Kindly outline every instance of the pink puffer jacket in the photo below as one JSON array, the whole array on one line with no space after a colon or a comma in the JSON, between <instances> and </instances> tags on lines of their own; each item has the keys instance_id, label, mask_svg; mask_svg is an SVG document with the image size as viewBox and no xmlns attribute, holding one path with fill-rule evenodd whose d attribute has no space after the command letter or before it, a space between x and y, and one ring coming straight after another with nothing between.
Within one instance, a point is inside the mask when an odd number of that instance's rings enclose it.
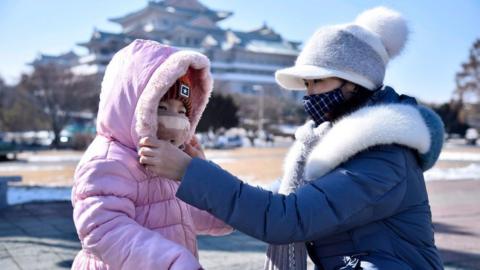
<instances>
[{"instance_id":1,"label":"pink puffer jacket","mask_svg":"<svg viewBox=\"0 0 480 270\"><path fill-rule=\"evenodd\" d=\"M139 139L144 136L155 136L157 127L156 112L159 101L173 83L188 70L193 85L191 91L192 104L191 121L191 137L208 101L212 88L212 81L209 69L209 62L206 57L196 52L176 50L153 41L137 40L118 52L107 67L102 85L97 122L97 136L84 155L76 170L72 196L72 202L74 209L74 222L83 248L75 258L72 269L199 269L196 234L222 235L231 232L231 228L207 213L190 206L177 199L175 194L179 184L175 181L154 176L148 172L139 164L137 152Z\"/></svg>"}]
</instances>

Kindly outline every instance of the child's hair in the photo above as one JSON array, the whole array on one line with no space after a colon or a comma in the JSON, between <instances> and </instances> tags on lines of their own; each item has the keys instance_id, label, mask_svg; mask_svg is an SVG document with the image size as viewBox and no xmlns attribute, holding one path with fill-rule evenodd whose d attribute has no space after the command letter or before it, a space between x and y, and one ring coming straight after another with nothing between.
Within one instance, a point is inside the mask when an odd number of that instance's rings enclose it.
<instances>
[{"instance_id":1,"label":"child's hair","mask_svg":"<svg viewBox=\"0 0 480 270\"><path fill-rule=\"evenodd\" d=\"M192 107L191 100L191 84L190 79L187 75L187 74L176 80L176 81L162 98L161 101L164 101L172 99L180 100L183 104L186 110L186 116L189 117L191 112Z\"/></svg>"}]
</instances>

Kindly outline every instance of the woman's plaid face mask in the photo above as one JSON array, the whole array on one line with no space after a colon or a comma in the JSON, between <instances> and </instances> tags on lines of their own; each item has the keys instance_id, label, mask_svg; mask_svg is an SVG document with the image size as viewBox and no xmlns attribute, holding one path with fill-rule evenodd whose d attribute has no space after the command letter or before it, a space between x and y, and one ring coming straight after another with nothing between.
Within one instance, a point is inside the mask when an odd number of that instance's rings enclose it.
<instances>
[{"instance_id":1,"label":"woman's plaid face mask","mask_svg":"<svg viewBox=\"0 0 480 270\"><path fill-rule=\"evenodd\" d=\"M303 97L303 102L305 110L312 118L316 125L317 126L324 122L328 120L328 113L332 111L336 107L342 105L345 100L341 88L336 89L325 93L312 95L308 95Z\"/></svg>"}]
</instances>

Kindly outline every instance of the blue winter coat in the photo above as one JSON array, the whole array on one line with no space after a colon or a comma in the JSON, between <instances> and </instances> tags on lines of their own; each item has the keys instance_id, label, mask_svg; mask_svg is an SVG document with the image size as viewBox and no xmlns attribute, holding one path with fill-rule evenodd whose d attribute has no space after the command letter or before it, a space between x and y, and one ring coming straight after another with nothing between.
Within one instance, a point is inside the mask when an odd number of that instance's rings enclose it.
<instances>
[{"instance_id":1,"label":"blue winter coat","mask_svg":"<svg viewBox=\"0 0 480 270\"><path fill-rule=\"evenodd\" d=\"M306 167L306 177L313 177L309 182L294 193L286 196L248 185L211 162L193 158L186 172L177 193L177 197L198 208L206 210L238 230L268 243L281 244L296 242L305 242L311 259L319 269L443 269L442 262L435 246L429 202L422 172L433 166L439 155L443 140L443 126L438 117L428 109L418 106L413 98L397 95L393 89L386 87L371 98L366 109L362 109L333 125L330 138L325 137L325 141L340 145L329 150L330 145L319 146L318 153L313 151ZM334 152L344 143L352 143L342 151L347 154ZM358 125L356 129L348 133L348 127ZM383 119L378 119L378 114L382 114ZM328 164L332 160L339 160L335 163ZM362 147L364 141L369 141Z\"/></svg>"}]
</instances>

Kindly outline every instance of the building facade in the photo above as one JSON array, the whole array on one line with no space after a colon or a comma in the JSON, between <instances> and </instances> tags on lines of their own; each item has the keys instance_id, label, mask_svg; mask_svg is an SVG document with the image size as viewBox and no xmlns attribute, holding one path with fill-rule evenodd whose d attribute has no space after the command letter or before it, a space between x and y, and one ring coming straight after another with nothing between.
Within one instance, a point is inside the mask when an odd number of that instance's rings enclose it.
<instances>
[{"instance_id":1,"label":"building facade","mask_svg":"<svg viewBox=\"0 0 480 270\"><path fill-rule=\"evenodd\" d=\"M78 58L78 62L72 69L76 74L85 75L102 75L107 65L114 53L137 38L149 39L180 48L198 51L208 56L212 63L212 73L215 80L215 91L230 91L249 94L253 94L259 89L277 94L294 95L294 92L279 91L274 79L274 71L293 64L299 52L299 42L290 41L285 39L266 24L254 30L245 32L221 28L217 23L232 16L233 12L212 10L196 0L164 0L162 1L150 1L144 8L121 17L109 19L114 23L118 23L122 29L122 33L109 33L95 29L89 41L77 44L88 49L88 54Z\"/></svg>"}]
</instances>

